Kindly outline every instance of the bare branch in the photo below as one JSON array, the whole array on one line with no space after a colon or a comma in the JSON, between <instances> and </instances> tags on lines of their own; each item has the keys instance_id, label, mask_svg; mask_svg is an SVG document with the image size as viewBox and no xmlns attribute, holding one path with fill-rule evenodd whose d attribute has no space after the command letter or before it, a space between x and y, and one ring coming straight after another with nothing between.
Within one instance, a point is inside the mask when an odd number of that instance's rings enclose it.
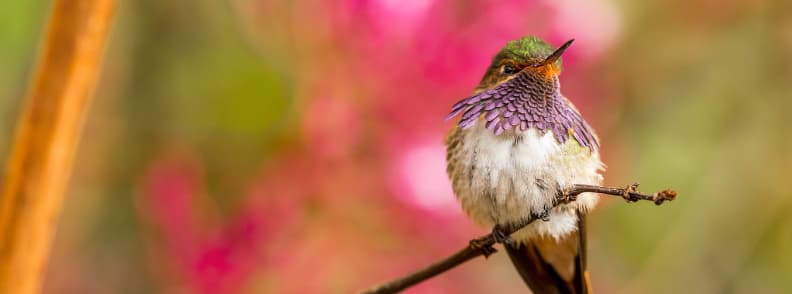
<instances>
[{"instance_id":1,"label":"bare branch","mask_svg":"<svg viewBox=\"0 0 792 294\"><path fill-rule=\"evenodd\" d=\"M604 187L592 185L585 185L579 184L573 185L565 190L558 201L565 202L575 201L577 195L587 192L591 192L616 196L620 196L629 202L636 202L640 200L646 200L654 202L656 205L660 205L665 201L671 201L675 199L677 195L675 191L668 189L649 195L636 191L639 185L638 183L634 183L624 188L618 188Z\"/></svg>"},{"instance_id":2,"label":"bare branch","mask_svg":"<svg viewBox=\"0 0 792 294\"><path fill-rule=\"evenodd\" d=\"M486 257L498 251L493 246L498 243L496 237L491 233L484 236L471 240L467 246L450 256L417 271L383 284L370 288L362 293L375 294L396 293L447 271L482 254ZM677 195L675 191L668 189L652 194L646 194L636 191L639 184L635 183L624 188L618 188L576 184L559 192L555 206L573 201L582 193L591 192L622 197L629 202L636 202L642 200L651 201L658 205L666 201L673 201ZM543 216L530 215L522 224L500 228L500 232L508 236L528 225Z\"/></svg>"}]
</instances>

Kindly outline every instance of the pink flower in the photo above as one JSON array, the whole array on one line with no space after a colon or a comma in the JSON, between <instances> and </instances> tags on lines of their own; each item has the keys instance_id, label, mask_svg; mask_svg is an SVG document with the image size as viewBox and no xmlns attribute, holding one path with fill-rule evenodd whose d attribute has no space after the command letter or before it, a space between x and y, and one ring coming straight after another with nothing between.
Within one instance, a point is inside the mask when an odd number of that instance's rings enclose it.
<instances>
[{"instance_id":1,"label":"pink flower","mask_svg":"<svg viewBox=\"0 0 792 294\"><path fill-rule=\"evenodd\" d=\"M337 159L346 156L350 151L354 150L354 146L358 142L361 130L360 122L360 118L355 106L350 99L345 99L335 96L326 95L311 100L304 115L303 129L308 141L307 143L318 156L330 159Z\"/></svg>"},{"instance_id":2,"label":"pink flower","mask_svg":"<svg viewBox=\"0 0 792 294\"><path fill-rule=\"evenodd\" d=\"M208 206L208 201L202 198L201 188L203 184L199 162L180 153L167 153L151 167L144 182L145 189L139 200L140 213L160 234L162 240L153 246L162 246L164 253L157 257L153 264L166 265L174 265L181 284L192 292L207 293L225 293L234 292L241 288L257 267L266 265L267 259L262 257L258 251L259 244L271 236L271 230L267 229L264 222L255 215L241 213L226 221L208 217L216 214L215 207Z\"/></svg>"},{"instance_id":3,"label":"pink flower","mask_svg":"<svg viewBox=\"0 0 792 294\"><path fill-rule=\"evenodd\" d=\"M440 214L458 214L462 211L455 199L445 172L445 148L439 140L430 139L413 145L405 146L401 149L402 153L397 155L396 171L391 182L392 186L400 200L416 207Z\"/></svg>"}]
</instances>

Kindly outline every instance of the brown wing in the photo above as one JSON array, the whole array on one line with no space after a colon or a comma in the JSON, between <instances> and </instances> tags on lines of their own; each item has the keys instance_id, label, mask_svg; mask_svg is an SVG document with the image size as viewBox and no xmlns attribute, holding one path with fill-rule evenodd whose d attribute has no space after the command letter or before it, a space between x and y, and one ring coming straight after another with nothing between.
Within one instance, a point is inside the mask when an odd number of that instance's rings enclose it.
<instances>
[{"instance_id":1,"label":"brown wing","mask_svg":"<svg viewBox=\"0 0 792 294\"><path fill-rule=\"evenodd\" d=\"M533 240L523 245L514 246L505 245L506 250L520 275L532 291L537 294L544 294L591 293L590 286L586 269L585 242L585 216L579 212L578 231L569 235L557 241L549 237L545 237Z\"/></svg>"}]
</instances>

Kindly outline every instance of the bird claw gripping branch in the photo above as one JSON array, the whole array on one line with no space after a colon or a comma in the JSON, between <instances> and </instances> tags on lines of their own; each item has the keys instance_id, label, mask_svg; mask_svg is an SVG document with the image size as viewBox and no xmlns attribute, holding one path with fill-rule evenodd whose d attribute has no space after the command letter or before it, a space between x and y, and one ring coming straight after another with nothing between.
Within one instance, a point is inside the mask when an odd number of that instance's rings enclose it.
<instances>
[{"instance_id":1,"label":"bird claw gripping branch","mask_svg":"<svg viewBox=\"0 0 792 294\"><path fill-rule=\"evenodd\" d=\"M496 242L492 234L486 236L470 240L469 245L470 248L480 251L482 255L486 258L493 254L497 252L497 251L492 245Z\"/></svg>"}]
</instances>

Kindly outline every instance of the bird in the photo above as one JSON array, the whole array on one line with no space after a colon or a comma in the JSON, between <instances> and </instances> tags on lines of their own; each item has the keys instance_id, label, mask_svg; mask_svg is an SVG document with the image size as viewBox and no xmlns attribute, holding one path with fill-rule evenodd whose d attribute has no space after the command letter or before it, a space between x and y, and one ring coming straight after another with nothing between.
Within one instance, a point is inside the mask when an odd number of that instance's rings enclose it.
<instances>
[{"instance_id":1,"label":"bird","mask_svg":"<svg viewBox=\"0 0 792 294\"><path fill-rule=\"evenodd\" d=\"M576 184L600 185L603 180L604 165L599 157L599 138L570 100L562 94L559 77L562 70L561 56L574 40L569 40L557 49L536 36L526 36L508 42L493 58L483 77L471 95L453 104L446 120L461 116L445 138L447 169L454 193L466 215L481 224L493 228L493 234L506 226L514 226L532 218L540 218L508 236L502 242L519 275L534 293L591 293L591 287L586 265L586 242L585 215L597 205L598 194L584 192L573 201L558 204L556 198L562 190Z\"/></svg>"}]
</instances>

